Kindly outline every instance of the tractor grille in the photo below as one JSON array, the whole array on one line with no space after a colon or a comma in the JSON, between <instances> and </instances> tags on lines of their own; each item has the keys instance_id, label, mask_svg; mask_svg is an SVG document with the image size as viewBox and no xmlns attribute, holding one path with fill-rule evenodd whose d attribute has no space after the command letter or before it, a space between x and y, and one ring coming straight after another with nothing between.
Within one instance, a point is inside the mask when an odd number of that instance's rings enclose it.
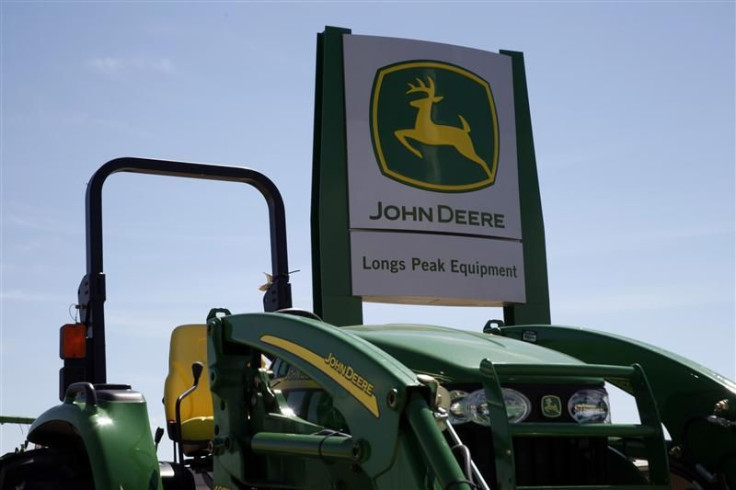
<instances>
[{"instance_id":1,"label":"tractor grille","mask_svg":"<svg viewBox=\"0 0 736 490\"><path fill-rule=\"evenodd\" d=\"M605 438L526 437L513 440L517 485L526 486L593 485L605 484L608 480L606 460L607 442ZM492 439L490 429L472 424L454 426L460 438L469 449L475 463L488 483L492 485L496 480Z\"/></svg>"},{"instance_id":2,"label":"tractor grille","mask_svg":"<svg viewBox=\"0 0 736 490\"><path fill-rule=\"evenodd\" d=\"M516 468L516 477L518 485L596 485L606 483L606 450L607 442L605 438L526 438L514 440L514 445Z\"/></svg>"}]
</instances>

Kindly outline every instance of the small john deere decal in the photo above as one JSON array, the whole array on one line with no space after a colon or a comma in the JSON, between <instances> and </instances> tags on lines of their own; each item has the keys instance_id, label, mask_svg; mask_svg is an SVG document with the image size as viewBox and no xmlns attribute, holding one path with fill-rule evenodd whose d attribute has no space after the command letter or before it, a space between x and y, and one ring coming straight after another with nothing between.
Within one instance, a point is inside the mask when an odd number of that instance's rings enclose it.
<instances>
[{"instance_id":1,"label":"small john deere decal","mask_svg":"<svg viewBox=\"0 0 736 490\"><path fill-rule=\"evenodd\" d=\"M556 418L562 415L562 406L561 401L559 397L554 395L546 395L542 397L541 403L542 413L545 417L550 418Z\"/></svg>"},{"instance_id":2,"label":"small john deere decal","mask_svg":"<svg viewBox=\"0 0 736 490\"><path fill-rule=\"evenodd\" d=\"M402 183L423 189L442 192L468 192L493 185L496 178L499 150L498 120L490 84L475 74L461 67L437 61L412 61L387 66L378 70L374 81L371 102L371 128L373 147L381 172L387 177Z\"/></svg>"}]
</instances>

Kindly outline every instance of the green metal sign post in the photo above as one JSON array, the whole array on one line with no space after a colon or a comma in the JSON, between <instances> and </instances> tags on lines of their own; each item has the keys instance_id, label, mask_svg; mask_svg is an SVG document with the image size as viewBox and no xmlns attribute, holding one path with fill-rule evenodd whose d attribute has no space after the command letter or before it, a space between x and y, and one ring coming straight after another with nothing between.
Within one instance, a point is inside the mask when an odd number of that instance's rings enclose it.
<instances>
[{"instance_id":1,"label":"green metal sign post","mask_svg":"<svg viewBox=\"0 0 736 490\"><path fill-rule=\"evenodd\" d=\"M341 326L362 323L362 299L351 295L350 252L347 200L347 150L345 125L342 36L352 31L328 26L323 34L318 34L316 86L315 95L315 124L311 222L312 232L312 255L314 311L328 322Z\"/></svg>"},{"instance_id":2,"label":"green metal sign post","mask_svg":"<svg viewBox=\"0 0 736 490\"><path fill-rule=\"evenodd\" d=\"M542 209L532 129L523 53L519 52L501 50L500 53L511 57L514 85L515 112L521 217L526 281L526 303L504 306L504 322L509 325L532 324L551 324L545 237Z\"/></svg>"}]
</instances>

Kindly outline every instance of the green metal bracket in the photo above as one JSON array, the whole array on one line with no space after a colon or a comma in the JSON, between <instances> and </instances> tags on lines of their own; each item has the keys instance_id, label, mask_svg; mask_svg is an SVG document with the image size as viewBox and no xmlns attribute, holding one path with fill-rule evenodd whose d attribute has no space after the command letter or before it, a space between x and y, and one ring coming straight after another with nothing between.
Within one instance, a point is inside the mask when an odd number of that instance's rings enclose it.
<instances>
[{"instance_id":1,"label":"green metal bracket","mask_svg":"<svg viewBox=\"0 0 736 490\"><path fill-rule=\"evenodd\" d=\"M333 459L358 465L366 477L374 481L393 473L406 472L408 468L394 464L403 437L415 437L420 443L419 458L427 461L439 481L462 488L463 473L442 436L428 403L428 389L421 384L414 373L382 350L344 330L318 321L286 314L244 314L208 319L208 355L215 413L214 471L216 485L232 486L269 482L293 485L303 468L295 473L286 472L290 458L308 457L325 459L324 451L329 450ZM334 406L346 420L351 442L334 440L325 447L326 437L303 432L307 430L315 431L319 428L298 419L289 419L280 412L274 396L264 391L264 370L260 368L261 353L284 361L318 384L332 398ZM405 416L413 430L409 434L402 428L401 419ZM424 475L427 465L414 469Z\"/></svg>"},{"instance_id":2,"label":"green metal bracket","mask_svg":"<svg viewBox=\"0 0 736 490\"><path fill-rule=\"evenodd\" d=\"M439 429L437 423L431 410L424 399L417 393L412 393L406 412L409 423L421 449L441 488L446 489L471 490L475 487L466 479Z\"/></svg>"},{"instance_id":3,"label":"green metal bracket","mask_svg":"<svg viewBox=\"0 0 736 490\"><path fill-rule=\"evenodd\" d=\"M642 437L648 457L649 467L649 478L652 484L669 485L669 468L664 434L655 398L643 369L639 364L633 364L634 373L630 379L642 426L655 429L653 434L646 435Z\"/></svg>"},{"instance_id":4,"label":"green metal bracket","mask_svg":"<svg viewBox=\"0 0 736 490\"><path fill-rule=\"evenodd\" d=\"M492 434L498 490L514 490L516 485L515 478L515 468L514 455L510 425L508 421L500 380L492 362L485 358L480 365L480 371L488 405L489 415L492 430Z\"/></svg>"}]
</instances>

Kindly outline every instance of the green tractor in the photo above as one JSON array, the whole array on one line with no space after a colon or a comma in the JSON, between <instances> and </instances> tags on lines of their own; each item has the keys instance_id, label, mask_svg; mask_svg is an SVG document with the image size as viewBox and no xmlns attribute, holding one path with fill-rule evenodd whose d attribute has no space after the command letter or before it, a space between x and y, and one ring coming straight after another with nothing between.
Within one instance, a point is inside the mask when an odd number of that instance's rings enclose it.
<instances>
[{"instance_id":1,"label":"green tractor","mask_svg":"<svg viewBox=\"0 0 736 490\"><path fill-rule=\"evenodd\" d=\"M700 366L650 345L591 330L543 325L508 325L493 320L477 332L409 324L333 326L309 311L292 308L283 202L275 185L263 175L250 169L122 157L104 164L89 181L86 197L87 271L77 292L81 321L61 328L60 403L35 419L27 437L36 448L0 457L0 489L190 490L195 489L469 489L654 488L736 488L736 384ZM263 299L264 313L234 314L224 309L212 309L203 322L178 327L172 332L169 371L164 390L168 435L176 449L173 462L158 461L157 448L165 430L151 431L145 398L127 384L108 384L106 374L101 193L106 178L117 171L247 183L259 190L268 203L273 278ZM607 382L634 396L639 414L639 424L611 424Z\"/></svg>"}]
</instances>

